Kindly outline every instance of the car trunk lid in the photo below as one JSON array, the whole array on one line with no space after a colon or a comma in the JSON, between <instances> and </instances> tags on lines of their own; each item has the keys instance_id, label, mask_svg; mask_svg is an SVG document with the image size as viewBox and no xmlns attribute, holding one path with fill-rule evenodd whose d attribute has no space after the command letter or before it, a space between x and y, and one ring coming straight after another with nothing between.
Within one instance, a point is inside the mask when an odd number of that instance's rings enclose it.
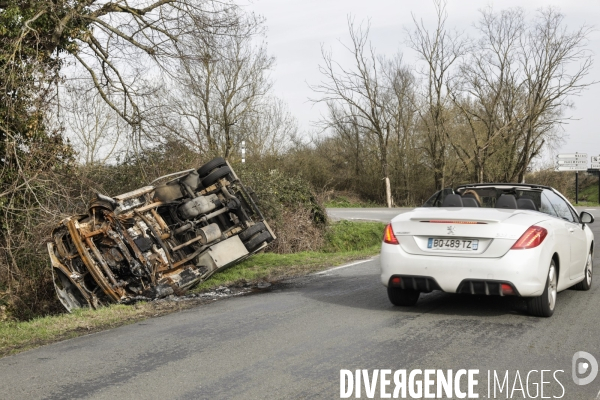
<instances>
[{"instance_id":1,"label":"car trunk lid","mask_svg":"<svg viewBox=\"0 0 600 400\"><path fill-rule=\"evenodd\" d=\"M392 220L392 228L403 250L411 254L455 256L462 257L500 257L506 253L529 226L533 225L547 218L544 214L538 212L526 210L479 208L419 208L410 213L400 215Z\"/></svg>"}]
</instances>

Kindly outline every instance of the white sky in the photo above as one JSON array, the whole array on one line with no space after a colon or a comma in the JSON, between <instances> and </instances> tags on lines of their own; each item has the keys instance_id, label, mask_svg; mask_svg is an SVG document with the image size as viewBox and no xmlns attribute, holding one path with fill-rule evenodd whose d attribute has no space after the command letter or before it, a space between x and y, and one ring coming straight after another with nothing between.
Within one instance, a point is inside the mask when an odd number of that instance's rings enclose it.
<instances>
[{"instance_id":1,"label":"white sky","mask_svg":"<svg viewBox=\"0 0 600 400\"><path fill-rule=\"evenodd\" d=\"M307 85L321 82L318 66L321 62L321 46L333 50L334 59L343 60L344 51L339 44L339 39L348 44L347 15L353 15L357 23L369 19L371 24L370 39L378 54L393 55L401 51L406 62L414 63L414 53L403 44L404 29L413 27L411 12L430 26L435 22L434 6L430 0L251 0L246 9L266 17L268 50L278 60L272 73L275 94L287 102L291 111L297 118L302 130L309 131L313 123L319 119L321 107L312 105L307 99L315 96ZM473 0L448 0L447 6L448 16L447 26L468 33L479 16L479 9L491 5L497 10L520 6L531 16L541 7L549 5L557 7L565 16L565 22L569 28L574 29L584 24L595 25L600 19L600 0L531 0L527 2L512 0L490 2ZM600 154L600 135L597 121L600 116L600 83L585 91L581 96L574 98L575 108L567 111L569 115L576 119L564 127L568 137L558 152L587 152L589 156ZM600 31L594 31L590 37L589 48L594 53L595 62L589 80L600 81Z\"/></svg>"}]
</instances>

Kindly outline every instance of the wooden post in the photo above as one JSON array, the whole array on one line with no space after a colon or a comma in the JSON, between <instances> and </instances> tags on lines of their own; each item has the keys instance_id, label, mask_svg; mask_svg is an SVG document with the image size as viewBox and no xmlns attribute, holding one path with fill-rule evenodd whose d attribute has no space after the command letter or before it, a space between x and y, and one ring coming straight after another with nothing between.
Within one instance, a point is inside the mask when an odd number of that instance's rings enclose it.
<instances>
[{"instance_id":1,"label":"wooden post","mask_svg":"<svg viewBox=\"0 0 600 400\"><path fill-rule=\"evenodd\" d=\"M392 207L391 200L391 188L390 181L389 177L385 177L386 193L386 197L387 207L390 208Z\"/></svg>"},{"instance_id":2,"label":"wooden post","mask_svg":"<svg viewBox=\"0 0 600 400\"><path fill-rule=\"evenodd\" d=\"M577 205L578 203L578 171L576 171L576 176L575 187L576 185L575 190L576 197L575 201Z\"/></svg>"}]
</instances>

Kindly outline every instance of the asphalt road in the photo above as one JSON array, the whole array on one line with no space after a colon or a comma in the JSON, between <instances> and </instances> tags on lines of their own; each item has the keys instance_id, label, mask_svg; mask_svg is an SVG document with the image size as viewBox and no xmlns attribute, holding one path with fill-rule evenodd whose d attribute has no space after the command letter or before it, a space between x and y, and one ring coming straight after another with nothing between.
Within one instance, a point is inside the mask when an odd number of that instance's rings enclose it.
<instances>
[{"instance_id":1,"label":"asphalt road","mask_svg":"<svg viewBox=\"0 0 600 400\"><path fill-rule=\"evenodd\" d=\"M508 370L507 386L495 398L505 398L508 387L515 388L512 398L530 398L543 386L545 398L582 399L600 399L600 376L586 386L575 385L571 377L572 357L576 351L589 352L600 362L600 278L589 292L567 291L559 293L556 312L551 319L535 318L527 315L525 302L520 298L454 295L435 292L423 296L415 308L397 308L390 304L378 276L378 263L376 259L276 285L267 293L226 299L185 311L131 325L46 346L0 360L0 399L72 398L233 399L340 398L340 370L366 369L372 375L374 369L405 370L409 373L417 369L479 370L475 392L482 398L493 397L493 372L502 380ZM600 221L591 227L600 238ZM466 391L466 377L460 389ZM360 394L366 398L364 385ZM374 397L380 395L379 384ZM393 392L393 382L387 392ZM594 264L600 265L597 255ZM600 217L600 211L591 212Z\"/></svg>"}]
</instances>

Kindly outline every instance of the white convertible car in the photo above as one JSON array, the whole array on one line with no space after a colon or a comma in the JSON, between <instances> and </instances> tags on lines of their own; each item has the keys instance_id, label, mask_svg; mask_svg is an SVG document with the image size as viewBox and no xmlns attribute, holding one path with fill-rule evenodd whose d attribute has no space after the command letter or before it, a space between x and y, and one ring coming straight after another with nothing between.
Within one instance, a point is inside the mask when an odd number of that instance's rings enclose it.
<instances>
[{"instance_id":1,"label":"white convertible car","mask_svg":"<svg viewBox=\"0 0 600 400\"><path fill-rule=\"evenodd\" d=\"M417 303L420 293L436 290L452 293L527 297L529 314L548 317L554 312L558 292L571 287L580 290L589 290L592 284L594 236L588 225L594 221L593 216L585 211L578 215L570 203L557 191L551 187L536 185L504 183L463 185L454 190L446 189L435 194L422 207L395 217L385 229L381 253L381 281L387 288L389 299L396 306L411 306Z\"/></svg>"}]
</instances>

